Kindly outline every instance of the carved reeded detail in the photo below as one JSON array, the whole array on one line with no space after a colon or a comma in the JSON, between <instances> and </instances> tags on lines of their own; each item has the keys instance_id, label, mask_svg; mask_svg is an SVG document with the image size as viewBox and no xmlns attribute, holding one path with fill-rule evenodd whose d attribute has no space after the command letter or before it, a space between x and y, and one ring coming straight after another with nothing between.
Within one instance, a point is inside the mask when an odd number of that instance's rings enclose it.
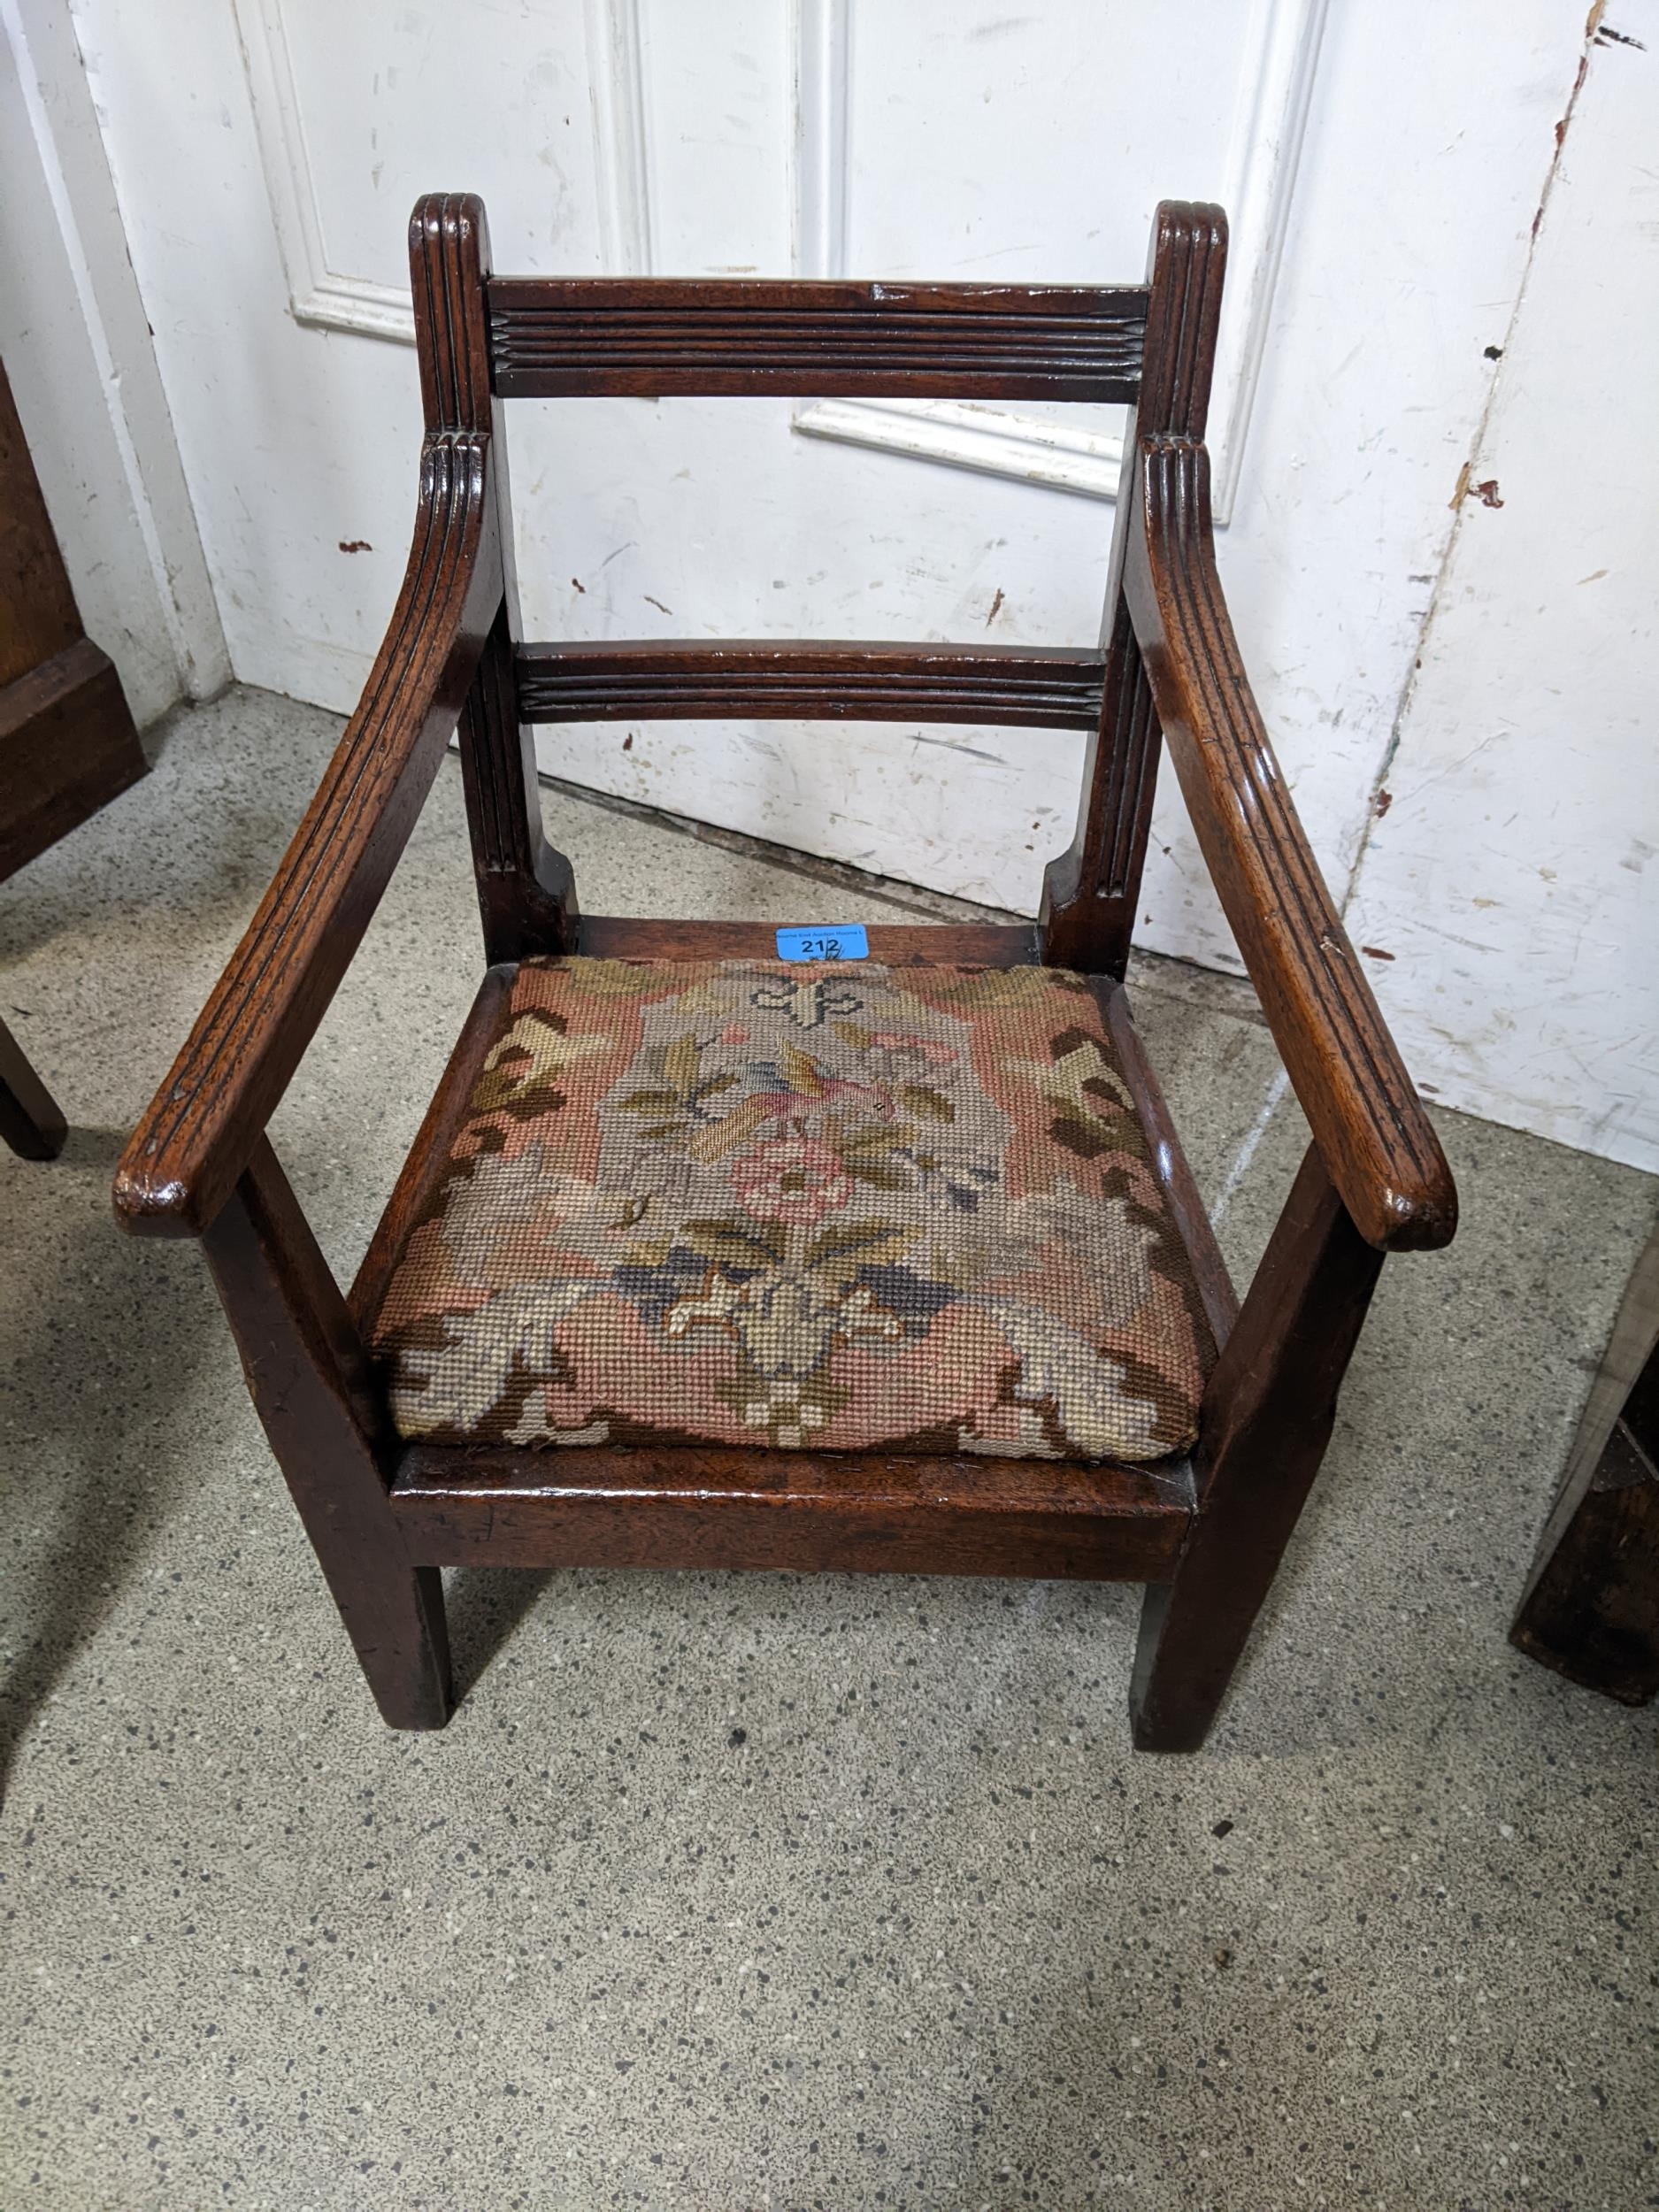
<instances>
[{"instance_id":1,"label":"carved reeded detail","mask_svg":"<svg viewBox=\"0 0 1659 2212\"><path fill-rule=\"evenodd\" d=\"M417 204L410 226L410 255L418 352L427 428L462 426L495 431L492 461L498 513L507 520L501 534L500 603L464 710L459 731L465 801L486 949L491 963L570 950L578 915L569 860L550 847L543 831L533 740L518 721L511 663L518 627L506 454L490 387L490 341L485 288L490 265L488 226L482 203L472 195L427 195Z\"/></svg>"},{"instance_id":2,"label":"carved reeded detail","mask_svg":"<svg viewBox=\"0 0 1659 2212\"><path fill-rule=\"evenodd\" d=\"M495 279L488 285L490 341L496 390L503 397L612 394L995 397L1133 403L1139 385L1148 299L1147 289L825 281Z\"/></svg>"},{"instance_id":3,"label":"carved reeded detail","mask_svg":"<svg viewBox=\"0 0 1659 2212\"><path fill-rule=\"evenodd\" d=\"M1456 1224L1455 1191L1437 1138L1391 1039L1310 850L1252 696L1215 569L1207 451L1197 441L1161 437L1141 442L1142 498L1133 519L1125 586L1155 699L1204 856L1320 1151L1361 1234L1379 1249L1427 1248L1448 1242Z\"/></svg>"},{"instance_id":4,"label":"carved reeded detail","mask_svg":"<svg viewBox=\"0 0 1659 2212\"><path fill-rule=\"evenodd\" d=\"M492 965L535 955L556 955L573 950L579 914L570 861L549 847L542 829L534 742L522 715L514 675L514 647L503 601L479 665L460 722L461 757L467 815L488 960Z\"/></svg>"},{"instance_id":5,"label":"carved reeded detail","mask_svg":"<svg viewBox=\"0 0 1659 2212\"><path fill-rule=\"evenodd\" d=\"M415 540L393 619L363 695L278 872L180 1056L128 1145L115 1181L117 1210L126 1226L166 1234L201 1233L231 1192L360 940L416 818L460 706L499 591L491 556L487 437L445 432L426 441Z\"/></svg>"},{"instance_id":6,"label":"carved reeded detail","mask_svg":"<svg viewBox=\"0 0 1659 2212\"><path fill-rule=\"evenodd\" d=\"M591 645L533 644L519 648L516 659L518 715L532 723L690 718L814 718L915 721L1089 728L1098 717L1103 663L1102 655L1057 649L732 641L717 644L643 641Z\"/></svg>"},{"instance_id":7,"label":"carved reeded detail","mask_svg":"<svg viewBox=\"0 0 1659 2212\"><path fill-rule=\"evenodd\" d=\"M447 429L489 430L492 426L488 332L483 304L488 249L487 219L481 201L472 194L430 194L419 200L410 220L409 245L416 338L426 423L428 433Z\"/></svg>"},{"instance_id":8,"label":"carved reeded detail","mask_svg":"<svg viewBox=\"0 0 1659 2212\"><path fill-rule=\"evenodd\" d=\"M1125 472L1118 503L1105 604L1106 667L1100 719L1084 763L1079 824L1071 848L1046 872L1041 917L1048 957L1056 964L1121 977L1125 971L1139 900L1157 774L1160 737L1156 710L1121 595L1127 513L1135 497L1134 457L1138 436L1164 427L1201 436L1210 397L1226 254L1227 224L1221 210L1209 204L1165 202L1157 210L1149 262L1148 306L1142 379L1135 412L1126 426Z\"/></svg>"},{"instance_id":9,"label":"carved reeded detail","mask_svg":"<svg viewBox=\"0 0 1659 2212\"><path fill-rule=\"evenodd\" d=\"M1141 436L1164 430L1199 439L1204 434L1214 366L1227 249L1227 221L1221 208L1205 204L1165 201L1157 209L1152 250L1146 357L1134 431Z\"/></svg>"},{"instance_id":10,"label":"carved reeded detail","mask_svg":"<svg viewBox=\"0 0 1659 2212\"><path fill-rule=\"evenodd\" d=\"M1150 787L1156 777L1159 735L1151 695L1126 608L1121 604L1111 650L1113 673L1110 720L1102 717L1102 728L1108 733L1103 787L1099 808L1098 877L1093 895L1119 903L1133 898L1142 867L1149 819Z\"/></svg>"}]
</instances>

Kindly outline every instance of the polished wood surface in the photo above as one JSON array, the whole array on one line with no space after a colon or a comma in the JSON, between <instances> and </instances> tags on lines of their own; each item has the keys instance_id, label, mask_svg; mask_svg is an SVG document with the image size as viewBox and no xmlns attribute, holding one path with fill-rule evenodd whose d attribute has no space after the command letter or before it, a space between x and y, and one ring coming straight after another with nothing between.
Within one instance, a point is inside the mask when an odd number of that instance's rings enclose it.
<instances>
[{"instance_id":1,"label":"polished wood surface","mask_svg":"<svg viewBox=\"0 0 1659 2212\"><path fill-rule=\"evenodd\" d=\"M440 1727L449 1715L449 1667L441 1579L435 1569L410 1563L388 1504L390 1433L353 1322L267 1140L260 1138L230 1198L217 1210L204 1237L205 1255L234 1336L247 1386L380 1711L390 1725L409 1728Z\"/></svg>"},{"instance_id":2,"label":"polished wood surface","mask_svg":"<svg viewBox=\"0 0 1659 2212\"><path fill-rule=\"evenodd\" d=\"M1183 1463L1156 1471L1105 1465L1070 1466L1042 1460L949 1459L687 1447L650 1453L596 1447L569 1450L473 1453L413 1448L403 1456L391 1504L411 1557L448 1563L908 1572L1147 1581L1171 1571L1190 1518L1190 1479Z\"/></svg>"},{"instance_id":3,"label":"polished wood surface","mask_svg":"<svg viewBox=\"0 0 1659 2212\"><path fill-rule=\"evenodd\" d=\"M16 680L73 647L83 636L80 615L4 367L0 367L0 693Z\"/></svg>"},{"instance_id":4,"label":"polished wood surface","mask_svg":"<svg viewBox=\"0 0 1659 2212\"><path fill-rule=\"evenodd\" d=\"M1110 979L1095 979L1095 995L1134 1101L1136 1111L1151 1151L1154 1169L1191 1261L1212 1341L1217 1347L1225 1343L1237 1317L1239 1301L1160 1085L1134 1025L1127 994Z\"/></svg>"},{"instance_id":5,"label":"polished wood surface","mask_svg":"<svg viewBox=\"0 0 1659 2212\"><path fill-rule=\"evenodd\" d=\"M1207 204L1164 203L1156 212L1148 258L1148 315L1142 380L1125 432L1125 457L1108 572L1102 638L1106 660L1098 716L1084 760L1079 820L1072 844L1045 872L1041 917L1051 961L1086 972L1124 976L1136 919L1158 767L1160 731L1136 636L1123 595L1125 535L1122 517L1134 493L1138 440L1148 432L1168 431L1202 437L1213 373L1229 234L1222 210Z\"/></svg>"},{"instance_id":6,"label":"polished wood surface","mask_svg":"<svg viewBox=\"0 0 1659 2212\"><path fill-rule=\"evenodd\" d=\"M578 949L584 956L652 961L726 958L777 959L776 926L794 925L798 917L780 914L774 922L679 920L657 921L597 916L583 917ZM866 924L870 959L891 965L946 964L1007 967L1040 964L1041 953L1033 925L895 925Z\"/></svg>"},{"instance_id":7,"label":"polished wood surface","mask_svg":"<svg viewBox=\"0 0 1659 2212\"><path fill-rule=\"evenodd\" d=\"M1139 381L1148 302L1145 288L749 280L570 280L495 277L488 285L489 339L495 390L503 396L741 395L1133 402Z\"/></svg>"},{"instance_id":8,"label":"polished wood surface","mask_svg":"<svg viewBox=\"0 0 1659 2212\"><path fill-rule=\"evenodd\" d=\"M757 641L706 642L649 641L526 645L516 655L518 714L526 723L694 718L888 720L1093 728L1098 718L1103 657L1055 649Z\"/></svg>"},{"instance_id":9,"label":"polished wood surface","mask_svg":"<svg viewBox=\"0 0 1659 2212\"><path fill-rule=\"evenodd\" d=\"M359 942L417 818L459 711L501 590L484 552L496 528L489 511L487 438L445 431L426 440L414 542L398 604L364 695L275 878L191 1035L125 1151L114 1187L118 1213L128 1228L172 1235L202 1233L233 1190Z\"/></svg>"},{"instance_id":10,"label":"polished wood surface","mask_svg":"<svg viewBox=\"0 0 1659 2212\"><path fill-rule=\"evenodd\" d=\"M1310 1148L1205 1392L1194 1458L1198 1507L1171 1580L1149 1589L1144 1601L1130 1701L1137 1748L1179 1752L1197 1749L1209 1730L1321 1463L1334 1425L1338 1394L1365 1316L1384 1256L1360 1238L1315 1147Z\"/></svg>"},{"instance_id":11,"label":"polished wood surface","mask_svg":"<svg viewBox=\"0 0 1659 2212\"><path fill-rule=\"evenodd\" d=\"M1202 431L1214 354L1226 227L1217 210L1177 203L1159 209L1148 286L1114 292L1036 288L550 281L491 278L482 207L466 195L433 195L416 207L410 242L426 443L410 572L368 689L273 887L121 1164L115 1198L127 1226L204 1234L257 1402L382 1709L397 1725L434 1725L448 1709L439 1567L444 1564L724 1566L1125 1578L1148 1583L1133 1694L1138 1744L1192 1750L1212 1720L1320 1461L1384 1249L1445 1242L1456 1217L1449 1176L1318 879L1252 704L1215 575ZM868 924L870 957L894 964L1066 964L1092 977L1217 1348L1193 1459L1148 1467L719 1448L467 1451L399 1446L363 1341L406 1238L426 1214L520 959L565 952L634 961L774 958L780 915L745 923L580 916L568 868L543 835L528 725L540 720L721 714L1018 722L1090 732L1078 840L1049 874L1037 925ZM521 642L500 409L508 394L733 390L1139 398L1117 518L1101 651L849 642ZM488 973L346 1302L329 1279L262 1132L373 910L457 717ZM1122 989L1162 735L1167 735L1205 851L1316 1140L1241 1308Z\"/></svg>"},{"instance_id":12,"label":"polished wood surface","mask_svg":"<svg viewBox=\"0 0 1659 2212\"><path fill-rule=\"evenodd\" d=\"M484 207L473 195L442 194L423 196L411 217L409 244L417 349L427 435L457 431L488 436L494 512L504 519L490 549L496 603L463 710L458 731L470 834L487 963L570 950L577 916L573 874L568 860L549 844L543 829L533 738L518 710L513 666L515 641L522 634L511 518L513 513L502 408L491 388L485 286L489 269L489 242Z\"/></svg>"},{"instance_id":13,"label":"polished wood surface","mask_svg":"<svg viewBox=\"0 0 1659 2212\"><path fill-rule=\"evenodd\" d=\"M1433 1249L1449 1241L1456 1225L1455 1187L1426 1112L1401 1060L1304 836L1251 692L1216 572L1206 449L1192 439L1160 437L1141 441L1139 497L1129 509L1125 589L1155 701L1201 849L1294 1087L1332 1175L1361 1234L1383 1250Z\"/></svg>"},{"instance_id":14,"label":"polished wood surface","mask_svg":"<svg viewBox=\"0 0 1659 2212\"><path fill-rule=\"evenodd\" d=\"M81 620L4 369L0 367L0 880L11 876L146 774L147 764L116 672L106 653L83 634Z\"/></svg>"},{"instance_id":15,"label":"polished wood surface","mask_svg":"<svg viewBox=\"0 0 1659 2212\"><path fill-rule=\"evenodd\" d=\"M346 1304L357 1327L368 1330L399 1256L425 1202L434 1193L452 1141L462 1125L487 1052L500 1033L515 970L503 966L488 971L352 1283Z\"/></svg>"}]
</instances>

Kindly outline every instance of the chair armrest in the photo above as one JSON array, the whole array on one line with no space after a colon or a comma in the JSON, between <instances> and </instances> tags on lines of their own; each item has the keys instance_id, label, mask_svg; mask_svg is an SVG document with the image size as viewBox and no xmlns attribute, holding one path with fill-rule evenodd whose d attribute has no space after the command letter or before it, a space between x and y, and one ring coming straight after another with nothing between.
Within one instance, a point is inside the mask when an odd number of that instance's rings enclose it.
<instances>
[{"instance_id":1,"label":"chair armrest","mask_svg":"<svg viewBox=\"0 0 1659 2212\"><path fill-rule=\"evenodd\" d=\"M1206 862L1321 1156L1360 1235L1381 1250L1440 1248L1450 1240L1456 1225L1456 1189L1436 1136L1390 1035L1307 843L1251 694L1216 571L1206 449L1196 440L1162 436L1143 440L1124 588L1152 696Z\"/></svg>"},{"instance_id":2,"label":"chair armrest","mask_svg":"<svg viewBox=\"0 0 1659 2212\"><path fill-rule=\"evenodd\" d=\"M503 586L487 434L448 432L429 435L423 449L417 526L401 594L364 694L275 877L177 1060L126 1148L113 1186L117 1219L130 1231L175 1236L203 1233L234 1188L357 949L411 830L456 722Z\"/></svg>"}]
</instances>

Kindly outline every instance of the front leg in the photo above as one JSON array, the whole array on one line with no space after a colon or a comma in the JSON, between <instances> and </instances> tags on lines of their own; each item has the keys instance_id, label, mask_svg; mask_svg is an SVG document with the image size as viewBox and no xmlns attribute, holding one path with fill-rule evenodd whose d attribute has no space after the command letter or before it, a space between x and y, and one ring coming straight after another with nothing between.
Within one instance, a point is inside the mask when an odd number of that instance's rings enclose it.
<instances>
[{"instance_id":1,"label":"front leg","mask_svg":"<svg viewBox=\"0 0 1659 2212\"><path fill-rule=\"evenodd\" d=\"M1130 1696L1134 1741L1140 1750L1193 1751L1204 1741L1324 1457L1334 1423L1339 1391L1364 1319L1384 1256L1359 1237L1316 1148L1310 1147L1206 1392L1194 1459L1198 1495L1195 1519L1171 1582L1147 1589Z\"/></svg>"},{"instance_id":2,"label":"front leg","mask_svg":"<svg viewBox=\"0 0 1659 2212\"><path fill-rule=\"evenodd\" d=\"M451 1710L449 1663L440 1571L411 1564L388 1503L384 1421L353 1322L268 1141L261 1138L251 1163L204 1236L206 1255L235 1338L251 1396L382 1716L394 1728L428 1729L443 1726Z\"/></svg>"}]
</instances>

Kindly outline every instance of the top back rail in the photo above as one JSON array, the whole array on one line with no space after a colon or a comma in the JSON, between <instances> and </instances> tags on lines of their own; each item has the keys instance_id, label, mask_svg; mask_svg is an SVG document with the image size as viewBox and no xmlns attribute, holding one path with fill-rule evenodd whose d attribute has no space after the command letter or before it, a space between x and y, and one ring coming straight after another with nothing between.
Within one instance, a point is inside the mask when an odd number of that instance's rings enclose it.
<instances>
[{"instance_id":1,"label":"top back rail","mask_svg":"<svg viewBox=\"0 0 1659 2212\"><path fill-rule=\"evenodd\" d=\"M796 280L568 280L492 277L486 285L491 383L498 397L729 396L1045 400L1133 404L1140 390L1150 288Z\"/></svg>"}]
</instances>

